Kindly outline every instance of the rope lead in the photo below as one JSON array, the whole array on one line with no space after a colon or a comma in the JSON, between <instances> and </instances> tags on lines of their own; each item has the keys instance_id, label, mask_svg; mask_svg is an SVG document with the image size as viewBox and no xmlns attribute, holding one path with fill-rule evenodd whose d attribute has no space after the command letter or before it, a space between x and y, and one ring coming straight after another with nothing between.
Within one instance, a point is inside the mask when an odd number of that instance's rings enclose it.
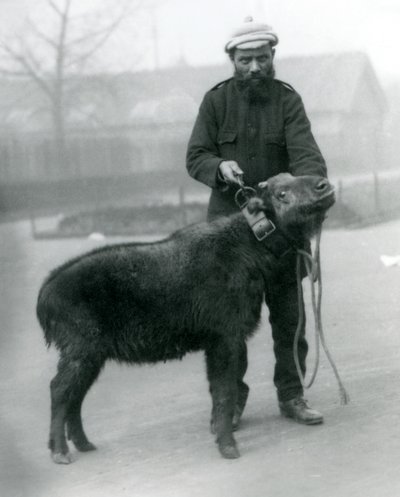
<instances>
[{"instance_id":1,"label":"rope lead","mask_svg":"<svg viewBox=\"0 0 400 497\"><path fill-rule=\"evenodd\" d=\"M344 386L332 356L329 351L326 342L323 330L321 313L322 291L321 265L320 262L320 248L321 230L319 230L317 236L314 257L304 250L297 249L296 271L298 294L298 299L299 317L293 345L293 351L294 359L298 375L303 388L307 389L311 387L316 377L319 365L320 355L320 343L321 343L338 382L340 399L341 405L349 404L350 398ZM314 317L315 329L315 359L313 371L310 379L306 384L305 375L300 365L298 354L298 343L301 331L304 325L305 317L303 298L303 291L301 277L301 264L302 260L305 264L310 284L312 308ZM317 284L317 297L315 290L315 284Z\"/></svg>"}]
</instances>

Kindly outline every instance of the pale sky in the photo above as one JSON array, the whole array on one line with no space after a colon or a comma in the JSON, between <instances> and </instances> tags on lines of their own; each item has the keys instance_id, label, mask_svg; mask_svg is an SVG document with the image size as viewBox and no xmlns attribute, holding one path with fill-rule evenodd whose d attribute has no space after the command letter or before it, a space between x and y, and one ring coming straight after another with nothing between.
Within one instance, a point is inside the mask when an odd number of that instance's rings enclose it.
<instances>
[{"instance_id":1,"label":"pale sky","mask_svg":"<svg viewBox=\"0 0 400 497\"><path fill-rule=\"evenodd\" d=\"M277 53L278 57L298 54L307 54L348 50L362 50L369 55L380 79L384 81L400 78L400 67L398 52L400 45L400 0L163 0L143 0L143 4L148 8L144 13L126 21L119 33L109 44L101 60L105 66L117 70L133 70L143 68L152 68L155 60L151 36L154 28L158 34L157 50L159 66L163 67L174 64L182 55L190 65L203 65L223 62L226 58L223 48L232 29L248 14L272 24L280 39ZM0 0L0 30L2 37L19 31L24 16L32 9L39 9L42 0ZM75 0L80 9L106 4L113 5L113 0ZM46 28L46 18L40 16L40 23ZM149 7L158 2L159 7L153 10ZM136 36L138 25L141 35Z\"/></svg>"}]
</instances>

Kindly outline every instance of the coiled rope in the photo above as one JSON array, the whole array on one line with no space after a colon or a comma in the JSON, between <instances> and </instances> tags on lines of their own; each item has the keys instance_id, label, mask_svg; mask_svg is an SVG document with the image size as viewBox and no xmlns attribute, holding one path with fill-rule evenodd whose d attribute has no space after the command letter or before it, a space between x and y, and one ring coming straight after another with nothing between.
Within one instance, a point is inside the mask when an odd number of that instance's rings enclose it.
<instances>
[{"instance_id":1,"label":"coiled rope","mask_svg":"<svg viewBox=\"0 0 400 497\"><path fill-rule=\"evenodd\" d=\"M337 380L339 388L340 401L343 406L351 400L344 386L334 361L328 349L325 338L322 325L321 309L322 295L322 285L320 255L320 249L321 229L317 232L314 257L304 250L297 249L296 271L297 281L299 317L293 345L293 353L298 375L303 388L307 389L311 387L316 377L319 365L320 355L320 343L321 343ZM301 264L303 260L307 271L310 284L312 309L314 318L315 334L315 358L313 371L307 383L300 365L298 353L298 343L301 331L305 323L305 315L303 299L303 293L301 273ZM314 287L317 286L317 295Z\"/></svg>"}]
</instances>

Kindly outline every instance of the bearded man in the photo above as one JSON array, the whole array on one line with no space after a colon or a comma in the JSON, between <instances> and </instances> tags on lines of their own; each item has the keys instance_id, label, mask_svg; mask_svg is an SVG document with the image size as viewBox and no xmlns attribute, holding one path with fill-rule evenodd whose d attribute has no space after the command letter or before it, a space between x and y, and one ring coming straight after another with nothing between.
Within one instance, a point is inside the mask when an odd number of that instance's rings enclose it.
<instances>
[{"instance_id":1,"label":"bearded man","mask_svg":"<svg viewBox=\"0 0 400 497\"><path fill-rule=\"evenodd\" d=\"M235 201L235 195L241 179L249 186L254 186L279 173L288 172L295 176L304 175L327 176L325 161L312 135L311 127L300 96L290 85L276 79L273 64L278 37L270 26L247 17L224 47L234 66L234 77L218 84L205 94L189 141L187 153L187 170L193 178L207 185L212 189L208 210L208 221L239 211ZM308 406L296 368L292 350L299 315L296 276L296 254L294 250L281 254L279 267L272 281L266 283L265 293L274 344L274 351L276 360L274 378L281 414L298 422L311 425L323 423L323 415ZM308 347L303 326L298 344L300 367L305 375ZM248 388L241 378L238 382L239 399L238 403L242 411L247 398ZM247 350L242 350L241 372L244 376L247 366Z\"/></svg>"}]
</instances>

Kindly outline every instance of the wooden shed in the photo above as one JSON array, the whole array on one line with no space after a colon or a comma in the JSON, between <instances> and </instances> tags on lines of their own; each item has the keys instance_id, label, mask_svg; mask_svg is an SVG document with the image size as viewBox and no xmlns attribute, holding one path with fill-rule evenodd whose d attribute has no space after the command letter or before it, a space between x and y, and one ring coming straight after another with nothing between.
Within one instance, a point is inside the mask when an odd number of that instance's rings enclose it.
<instances>
[{"instance_id":1,"label":"wooden shed","mask_svg":"<svg viewBox=\"0 0 400 497\"><path fill-rule=\"evenodd\" d=\"M301 94L317 140L328 162L333 175L341 175L363 173L384 169L383 150L383 126L387 106L384 94L368 57L364 53L352 52L348 53L318 55L306 57L296 57L283 59L277 63L277 77L289 82Z\"/></svg>"}]
</instances>

